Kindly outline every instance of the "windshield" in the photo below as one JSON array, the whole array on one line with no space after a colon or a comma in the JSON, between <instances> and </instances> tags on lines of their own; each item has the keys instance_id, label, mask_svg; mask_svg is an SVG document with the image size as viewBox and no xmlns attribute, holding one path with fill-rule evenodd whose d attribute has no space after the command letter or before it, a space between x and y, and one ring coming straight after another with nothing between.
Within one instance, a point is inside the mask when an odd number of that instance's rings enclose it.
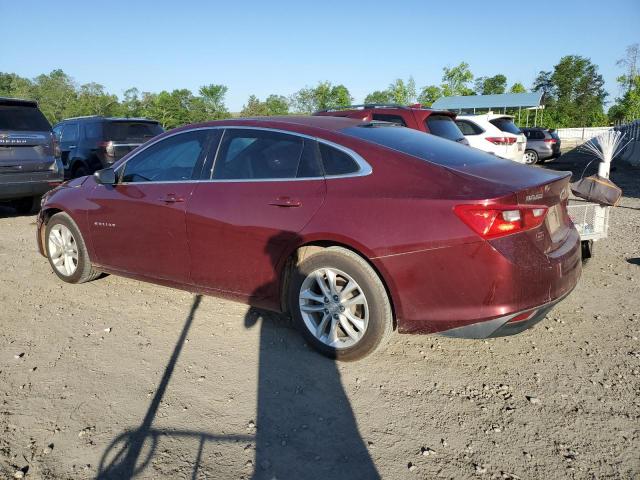
<instances>
[{"instance_id":1,"label":"windshield","mask_svg":"<svg viewBox=\"0 0 640 480\"><path fill-rule=\"evenodd\" d=\"M383 124L368 126L354 126L340 130L341 133L407 154L443 166L461 166L469 164L480 165L489 165L503 162L498 157L484 153L478 150L431 135L409 128L400 128Z\"/></svg>"},{"instance_id":2,"label":"windshield","mask_svg":"<svg viewBox=\"0 0 640 480\"><path fill-rule=\"evenodd\" d=\"M451 140L458 141L464 138L464 136L459 128L450 116L443 115L430 115L426 120L427 129L434 135Z\"/></svg>"},{"instance_id":3,"label":"windshield","mask_svg":"<svg viewBox=\"0 0 640 480\"><path fill-rule=\"evenodd\" d=\"M51 131L51 125L37 107L8 105L0 105L0 130L29 131Z\"/></svg>"},{"instance_id":4,"label":"windshield","mask_svg":"<svg viewBox=\"0 0 640 480\"><path fill-rule=\"evenodd\" d=\"M145 141L163 132L162 128L158 123L152 122L142 122L118 121L116 122L111 122L106 125L105 137L110 140L118 142L125 141Z\"/></svg>"},{"instance_id":5,"label":"windshield","mask_svg":"<svg viewBox=\"0 0 640 480\"><path fill-rule=\"evenodd\" d=\"M522 134L521 130L517 127L511 118L505 117L501 117L491 120L490 119L490 123L497 127L499 129L504 132L511 133L517 135Z\"/></svg>"}]
</instances>

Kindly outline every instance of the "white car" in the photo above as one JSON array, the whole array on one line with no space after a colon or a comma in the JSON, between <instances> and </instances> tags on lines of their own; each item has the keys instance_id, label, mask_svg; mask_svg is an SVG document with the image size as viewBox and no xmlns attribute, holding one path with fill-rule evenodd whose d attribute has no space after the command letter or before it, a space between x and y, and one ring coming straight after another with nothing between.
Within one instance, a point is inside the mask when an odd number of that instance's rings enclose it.
<instances>
[{"instance_id":1,"label":"white car","mask_svg":"<svg viewBox=\"0 0 640 480\"><path fill-rule=\"evenodd\" d=\"M516 162L525 163L524 155L526 147L526 137L514 123L514 116L490 113L475 115L457 115L455 122L471 146L479 149Z\"/></svg>"}]
</instances>

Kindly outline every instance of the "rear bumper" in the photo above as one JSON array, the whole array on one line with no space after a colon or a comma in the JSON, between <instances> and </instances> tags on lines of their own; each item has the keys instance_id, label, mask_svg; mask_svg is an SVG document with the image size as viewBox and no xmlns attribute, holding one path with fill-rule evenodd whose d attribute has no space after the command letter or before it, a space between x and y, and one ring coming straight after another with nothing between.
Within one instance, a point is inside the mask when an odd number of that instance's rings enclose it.
<instances>
[{"instance_id":1,"label":"rear bumper","mask_svg":"<svg viewBox=\"0 0 640 480\"><path fill-rule=\"evenodd\" d=\"M374 261L389 283L400 333L438 333L456 330L448 335L482 337L517 333L544 317L544 310L550 308L574 289L581 275L581 247L578 233L572 227L562 246L551 254L545 255L524 237L515 240L506 238L490 243L484 241L375 259ZM509 320L516 320L525 312L532 312L533 316L522 323L509 324ZM479 324L487 322L487 327L480 328ZM465 331L460 327L471 327Z\"/></svg>"},{"instance_id":2,"label":"rear bumper","mask_svg":"<svg viewBox=\"0 0 640 480\"><path fill-rule=\"evenodd\" d=\"M62 182L62 178L53 178L45 181L41 180L35 180L21 182L3 183L0 178L0 201L29 197L33 197L42 195Z\"/></svg>"},{"instance_id":3,"label":"rear bumper","mask_svg":"<svg viewBox=\"0 0 640 480\"><path fill-rule=\"evenodd\" d=\"M544 319L548 313L558 303L565 297L563 297L540 307L532 310L500 317L495 319L477 323L440 332L440 335L444 336L457 338L478 339L493 337L509 336L517 334L532 327ZM526 318L520 320L521 315Z\"/></svg>"}]
</instances>

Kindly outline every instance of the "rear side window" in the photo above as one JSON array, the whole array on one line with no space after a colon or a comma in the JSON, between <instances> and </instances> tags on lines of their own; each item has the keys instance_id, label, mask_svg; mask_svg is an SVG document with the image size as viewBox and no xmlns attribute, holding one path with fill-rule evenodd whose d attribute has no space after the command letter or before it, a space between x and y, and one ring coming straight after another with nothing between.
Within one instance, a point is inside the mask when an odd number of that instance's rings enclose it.
<instances>
[{"instance_id":1,"label":"rear side window","mask_svg":"<svg viewBox=\"0 0 640 480\"><path fill-rule=\"evenodd\" d=\"M503 118L497 118L489 121L490 123L497 127L501 131L518 135L522 133L521 131L510 118L501 117Z\"/></svg>"},{"instance_id":2,"label":"rear side window","mask_svg":"<svg viewBox=\"0 0 640 480\"><path fill-rule=\"evenodd\" d=\"M351 156L344 152L328 145L319 142L319 146L323 164L325 174L328 176L351 174L359 171L359 166L355 160Z\"/></svg>"},{"instance_id":3,"label":"rear side window","mask_svg":"<svg viewBox=\"0 0 640 480\"><path fill-rule=\"evenodd\" d=\"M434 135L451 140L457 141L463 138L463 134L451 117L444 115L430 115L425 121L428 131Z\"/></svg>"},{"instance_id":4,"label":"rear side window","mask_svg":"<svg viewBox=\"0 0 640 480\"><path fill-rule=\"evenodd\" d=\"M355 126L342 129L341 133L363 140L443 166L463 166L469 163L476 165L488 165L505 162L505 161L489 154L484 154L474 149L409 128L400 128L385 126L367 127Z\"/></svg>"},{"instance_id":5,"label":"rear side window","mask_svg":"<svg viewBox=\"0 0 640 480\"><path fill-rule=\"evenodd\" d=\"M152 122L142 122L118 121L116 122L110 122L105 125L105 138L112 141L119 142L123 142L130 141L134 143L141 143L163 132L162 128L159 124Z\"/></svg>"},{"instance_id":6,"label":"rear side window","mask_svg":"<svg viewBox=\"0 0 640 480\"><path fill-rule=\"evenodd\" d=\"M288 179L318 177L322 176L315 151L315 142L306 140L299 136L263 130L241 129L227 129L224 134L214 166L213 178L221 180Z\"/></svg>"},{"instance_id":7,"label":"rear side window","mask_svg":"<svg viewBox=\"0 0 640 480\"><path fill-rule=\"evenodd\" d=\"M0 130L29 131L51 131L51 125L37 107L24 106L20 105L0 105Z\"/></svg>"},{"instance_id":8,"label":"rear side window","mask_svg":"<svg viewBox=\"0 0 640 480\"><path fill-rule=\"evenodd\" d=\"M402 126L406 126L406 123L402 117L398 115L382 114L373 113L372 118L373 120L390 122Z\"/></svg>"},{"instance_id":9,"label":"rear side window","mask_svg":"<svg viewBox=\"0 0 640 480\"><path fill-rule=\"evenodd\" d=\"M464 135L477 135L483 132L481 128L472 122L464 120L456 120L455 122L458 127Z\"/></svg>"}]
</instances>

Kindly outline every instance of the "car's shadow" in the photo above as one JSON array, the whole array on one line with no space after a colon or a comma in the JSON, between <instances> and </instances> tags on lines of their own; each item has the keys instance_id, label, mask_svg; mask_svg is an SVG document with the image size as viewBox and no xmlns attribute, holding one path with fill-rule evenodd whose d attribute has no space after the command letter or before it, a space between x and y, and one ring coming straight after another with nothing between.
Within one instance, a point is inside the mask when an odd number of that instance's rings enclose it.
<instances>
[{"instance_id":1,"label":"car's shadow","mask_svg":"<svg viewBox=\"0 0 640 480\"><path fill-rule=\"evenodd\" d=\"M343 388L335 361L321 356L306 346L301 336L290 327L287 316L264 312L253 308L249 309L244 318L245 328L260 328L257 404L255 435L237 434L220 434L216 432L154 428L153 423L183 347L201 300L197 294L159 385L140 426L123 432L111 441L101 458L97 478L126 480L141 475L152 475L147 470L161 449L159 445L164 437L178 438L183 445L194 443L191 478L196 479L199 472L218 478L215 462L203 464L207 447L224 442L237 442L254 443L255 459L252 464L252 478L259 479L285 478L316 479L375 479L379 476L359 431L349 400ZM274 236L265 248L275 264L279 257L283 239L280 234ZM255 291L262 294L274 285L263 285Z\"/></svg>"}]
</instances>

